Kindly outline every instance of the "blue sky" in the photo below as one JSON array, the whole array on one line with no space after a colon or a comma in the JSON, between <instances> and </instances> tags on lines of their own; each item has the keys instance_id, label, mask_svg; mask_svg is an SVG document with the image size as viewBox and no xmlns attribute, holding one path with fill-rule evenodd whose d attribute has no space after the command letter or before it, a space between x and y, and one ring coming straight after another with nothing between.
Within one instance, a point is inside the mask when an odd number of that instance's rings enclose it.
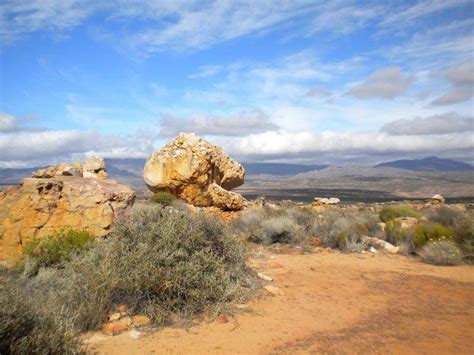
<instances>
[{"instance_id":1,"label":"blue sky","mask_svg":"<svg viewBox=\"0 0 474 355\"><path fill-rule=\"evenodd\" d=\"M473 88L474 82L474 2L453 0L391 1L172 1L117 0L102 2L87 0L8 0L0 5L0 84L0 167L35 166L97 154L107 157L145 157L181 132L194 132L223 147L239 160L342 164L370 164L390 159L420 157L435 155L472 162L474 154Z\"/></svg>"}]
</instances>

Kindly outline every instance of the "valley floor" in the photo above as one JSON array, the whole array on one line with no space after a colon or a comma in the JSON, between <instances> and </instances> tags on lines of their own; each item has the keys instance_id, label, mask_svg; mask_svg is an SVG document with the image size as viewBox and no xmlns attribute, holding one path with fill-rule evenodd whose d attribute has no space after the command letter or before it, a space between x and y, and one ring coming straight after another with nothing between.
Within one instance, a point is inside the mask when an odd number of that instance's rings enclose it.
<instances>
[{"instance_id":1,"label":"valley floor","mask_svg":"<svg viewBox=\"0 0 474 355\"><path fill-rule=\"evenodd\" d=\"M327 254L275 254L265 251L260 257L251 259L250 263L256 270L274 278L273 282L262 282L278 287L282 294L272 297L264 290L259 291L259 297L247 306L247 311L234 315L228 323L202 322L189 328L167 328L145 332L137 339L132 339L130 332L113 337L107 337L97 333L88 339L89 349L102 354L273 354L323 353L328 354L474 354L474 266L441 267L424 264L414 259L397 255L375 254L343 254L335 252Z\"/></svg>"}]
</instances>

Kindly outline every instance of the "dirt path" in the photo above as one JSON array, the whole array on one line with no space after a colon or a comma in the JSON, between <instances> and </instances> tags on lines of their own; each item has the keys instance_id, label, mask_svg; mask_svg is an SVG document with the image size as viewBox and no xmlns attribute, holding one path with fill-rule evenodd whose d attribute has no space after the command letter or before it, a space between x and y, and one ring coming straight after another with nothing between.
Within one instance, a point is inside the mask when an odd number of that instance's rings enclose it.
<instances>
[{"instance_id":1,"label":"dirt path","mask_svg":"<svg viewBox=\"0 0 474 355\"><path fill-rule=\"evenodd\" d=\"M95 336L90 340L92 349L102 354L213 354L293 354L297 353L338 354L474 354L474 266L448 267L434 267L406 257L391 255L346 254L333 253L326 255L317 254L297 255L267 255L263 258L251 260L251 266L275 279L272 283L283 291L282 295L268 297L262 289L262 296L249 305L250 312L235 315L228 324L202 322L188 329L168 328L145 333L138 339L133 339L128 332L115 337Z\"/></svg>"}]
</instances>

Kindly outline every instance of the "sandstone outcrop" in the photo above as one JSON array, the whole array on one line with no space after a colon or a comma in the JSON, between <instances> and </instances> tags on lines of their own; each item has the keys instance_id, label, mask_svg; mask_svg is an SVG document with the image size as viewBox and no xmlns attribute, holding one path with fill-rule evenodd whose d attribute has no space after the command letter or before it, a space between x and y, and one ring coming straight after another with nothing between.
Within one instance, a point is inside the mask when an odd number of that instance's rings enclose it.
<instances>
[{"instance_id":1,"label":"sandstone outcrop","mask_svg":"<svg viewBox=\"0 0 474 355\"><path fill-rule=\"evenodd\" d=\"M315 197L314 200L313 205L334 205L340 203L340 199L338 198L333 197L331 198L327 198Z\"/></svg>"},{"instance_id":2,"label":"sandstone outcrop","mask_svg":"<svg viewBox=\"0 0 474 355\"><path fill-rule=\"evenodd\" d=\"M173 141L151 155L144 166L144 180L150 190L154 192L161 191L167 191L188 203L201 207L214 206L227 210L238 210L242 208L244 200L241 195L228 191L244 183L244 167L228 156L220 147L211 144L196 135L182 133Z\"/></svg>"},{"instance_id":3,"label":"sandstone outcrop","mask_svg":"<svg viewBox=\"0 0 474 355\"><path fill-rule=\"evenodd\" d=\"M105 163L103 159L97 156L93 156L82 163L82 164L76 161L71 164L63 163L53 166L38 170L32 173L32 178L51 178L57 176L74 176L87 178L102 179L106 179L108 175L107 174Z\"/></svg>"},{"instance_id":4,"label":"sandstone outcrop","mask_svg":"<svg viewBox=\"0 0 474 355\"><path fill-rule=\"evenodd\" d=\"M445 202L445 201L444 197L439 194L436 194L431 198L430 203L433 204L441 204Z\"/></svg>"},{"instance_id":5,"label":"sandstone outcrop","mask_svg":"<svg viewBox=\"0 0 474 355\"><path fill-rule=\"evenodd\" d=\"M60 230L69 228L87 230L97 236L103 236L109 233L113 220L120 212L133 204L135 195L131 189L112 180L87 179L74 176L56 176L49 178L25 178L19 187L11 188L0 194L0 264L10 266L22 257L22 246L30 240L44 237Z\"/></svg>"}]
</instances>

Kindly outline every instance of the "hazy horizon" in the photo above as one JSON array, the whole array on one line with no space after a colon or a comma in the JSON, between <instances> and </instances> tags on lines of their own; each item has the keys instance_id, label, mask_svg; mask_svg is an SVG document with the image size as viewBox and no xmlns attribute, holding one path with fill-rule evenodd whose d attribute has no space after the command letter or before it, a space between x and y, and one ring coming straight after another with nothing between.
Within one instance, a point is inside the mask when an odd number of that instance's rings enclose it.
<instances>
[{"instance_id":1,"label":"hazy horizon","mask_svg":"<svg viewBox=\"0 0 474 355\"><path fill-rule=\"evenodd\" d=\"M85 156L97 154L107 158L145 158L181 132L193 132L222 147L238 161L367 166L398 159L416 159L434 156L474 163L474 2L436 0L384 2L372 1L204 1L145 1L115 0L104 3L87 0L54 1L40 0L2 2L0 6L0 168L35 167L64 161L83 160Z\"/></svg>"}]
</instances>

